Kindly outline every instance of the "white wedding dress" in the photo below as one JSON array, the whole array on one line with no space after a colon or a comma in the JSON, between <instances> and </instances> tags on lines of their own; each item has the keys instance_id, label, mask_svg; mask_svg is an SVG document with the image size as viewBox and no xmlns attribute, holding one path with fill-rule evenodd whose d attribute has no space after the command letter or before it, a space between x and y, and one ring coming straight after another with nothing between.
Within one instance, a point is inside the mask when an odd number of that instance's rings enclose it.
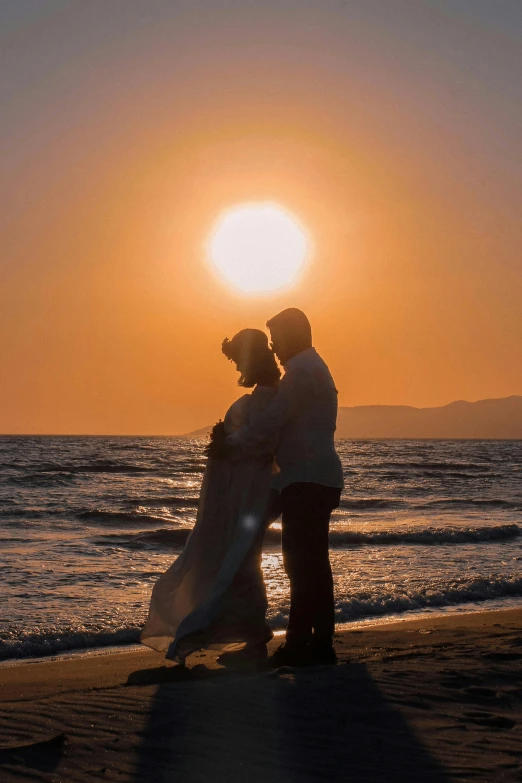
<instances>
[{"instance_id":1,"label":"white wedding dress","mask_svg":"<svg viewBox=\"0 0 522 783\"><path fill-rule=\"evenodd\" d=\"M262 643L270 638L271 633L265 622L267 602L260 563L262 538L269 522L271 499L272 460L268 453L275 444L269 444L259 456L235 461L209 458L203 480L195 525L182 553L166 572L160 576L153 589L147 622L141 634L141 643L166 654L166 658L182 662L190 652L203 648L215 647L222 648L231 643L241 642ZM251 394L245 394L232 405L223 419L226 435L248 424L273 401L276 390L269 387L257 386Z\"/></svg>"}]
</instances>

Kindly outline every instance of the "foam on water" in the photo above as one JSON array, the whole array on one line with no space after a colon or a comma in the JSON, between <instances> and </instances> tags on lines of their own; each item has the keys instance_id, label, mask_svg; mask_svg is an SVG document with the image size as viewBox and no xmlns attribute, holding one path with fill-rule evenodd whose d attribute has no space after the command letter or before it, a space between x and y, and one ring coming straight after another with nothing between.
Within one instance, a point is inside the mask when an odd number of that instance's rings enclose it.
<instances>
[{"instance_id":1,"label":"foam on water","mask_svg":"<svg viewBox=\"0 0 522 783\"><path fill-rule=\"evenodd\" d=\"M427 589L415 592L386 592L370 596L365 591L351 596L347 599L336 600L336 622L341 624L358 620L414 612L424 609L439 609L487 602L508 597L522 598L522 578L492 578L488 579L462 580L449 585L441 591ZM15 658L42 657L66 651L138 643L141 629L141 625L112 629L65 629L60 631L48 630L41 632L21 634L13 638L0 640L0 661ZM288 622L289 605L287 600L270 608L268 618L273 631L282 630Z\"/></svg>"}]
</instances>

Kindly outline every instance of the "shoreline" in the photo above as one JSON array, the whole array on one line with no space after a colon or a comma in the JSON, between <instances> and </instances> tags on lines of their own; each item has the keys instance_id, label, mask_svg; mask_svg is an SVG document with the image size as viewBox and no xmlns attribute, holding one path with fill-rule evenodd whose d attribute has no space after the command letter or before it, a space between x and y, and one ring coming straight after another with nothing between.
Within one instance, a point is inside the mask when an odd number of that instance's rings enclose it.
<instances>
[{"instance_id":1,"label":"shoreline","mask_svg":"<svg viewBox=\"0 0 522 783\"><path fill-rule=\"evenodd\" d=\"M184 668L168 662L166 666L163 655L141 644L94 648L37 658L8 659L0 664L0 703L11 700L17 700L16 694L24 694L23 699L32 697L31 687L37 687L39 692L53 693L101 686L108 687L124 684L123 678L135 666L148 664L152 667L175 670L183 668L189 671L202 666L213 671L222 669L215 661L219 653L214 650L203 650L190 655ZM364 656L374 656L373 650L380 650L383 637L388 637L390 642L402 647L401 639L411 641L411 635L426 634L482 633L486 629L516 625L522 631L522 607L458 613L425 614L421 617L411 617L378 623L356 622L347 626L336 627L335 646L341 649L340 658L341 662L348 648L358 650L358 656L362 655L360 639L365 650ZM285 631L277 631L269 645L270 652L281 643Z\"/></svg>"},{"instance_id":2,"label":"shoreline","mask_svg":"<svg viewBox=\"0 0 522 783\"><path fill-rule=\"evenodd\" d=\"M272 671L220 667L215 650L190 655L187 667L165 666L163 656L144 648L38 661L23 660L0 669L0 779L5 783L36 780L51 783L85 782L94 780L149 783L174 780L252 783L347 779L356 783L448 783L455 780L516 782L522 775L519 729L522 724L522 608L425 616L381 624L340 630L334 639L339 665L297 669L288 667ZM281 639L274 639L269 646L274 649Z\"/></svg>"},{"instance_id":3,"label":"shoreline","mask_svg":"<svg viewBox=\"0 0 522 783\"><path fill-rule=\"evenodd\" d=\"M344 633L352 630L365 629L370 630L389 627L406 623L422 623L435 618L467 617L467 615L488 614L494 612L522 611L522 596L514 596L508 602L514 606L496 606L492 608L481 604L462 604L430 610L425 609L417 610L411 610L401 613L372 616L336 624L336 633ZM53 651L46 655L24 656L16 656L0 659L0 673L3 668L60 660L66 660L104 655L111 655L119 653L137 652L148 649L138 642L124 642L120 644L113 644L89 646ZM274 629L274 638L281 638L284 634L284 629ZM493 599L483 604L498 603L498 599Z\"/></svg>"}]
</instances>

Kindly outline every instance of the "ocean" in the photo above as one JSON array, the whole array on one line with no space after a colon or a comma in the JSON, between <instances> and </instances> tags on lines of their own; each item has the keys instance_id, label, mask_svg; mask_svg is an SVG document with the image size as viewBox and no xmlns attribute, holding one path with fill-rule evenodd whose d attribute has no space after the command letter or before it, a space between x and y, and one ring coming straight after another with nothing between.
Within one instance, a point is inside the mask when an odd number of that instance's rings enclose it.
<instances>
[{"instance_id":1,"label":"ocean","mask_svg":"<svg viewBox=\"0 0 522 783\"><path fill-rule=\"evenodd\" d=\"M0 659L49 655L66 651L136 642L147 612L149 596L155 580L179 554L195 520L198 495L204 468L203 440L171 437L6 437L0 437L0 583L2 599L0 622ZM522 441L341 441L337 443L345 474L345 487L340 508L334 512L331 528L331 556L335 582L337 622L343 623L427 612L467 611L507 607L522 603ZM288 616L289 592L279 549L280 524L274 523L264 544L263 565L269 598L269 620L275 630L284 628Z\"/></svg>"}]
</instances>

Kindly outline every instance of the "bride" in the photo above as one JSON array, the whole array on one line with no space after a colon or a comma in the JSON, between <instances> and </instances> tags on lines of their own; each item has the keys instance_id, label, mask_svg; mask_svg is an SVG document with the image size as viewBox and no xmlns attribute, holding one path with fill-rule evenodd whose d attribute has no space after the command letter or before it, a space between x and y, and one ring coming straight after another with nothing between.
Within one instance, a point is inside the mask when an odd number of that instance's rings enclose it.
<instances>
[{"instance_id":1,"label":"bride","mask_svg":"<svg viewBox=\"0 0 522 783\"><path fill-rule=\"evenodd\" d=\"M234 460L225 456L219 446L226 436L248 424L272 402L278 387L280 372L264 331L245 329L223 342L222 352L235 363L240 376L238 384L254 391L239 398L226 413L224 421L214 426L199 501L196 522L182 554L158 580L153 589L147 621L141 635L142 643L181 663L193 651L203 648L223 648L232 643L245 642L244 654L266 658L266 644L273 635L265 620L267 601L261 566L262 541L267 526L275 517L269 513L275 506L271 484L275 443L268 444L258 456Z\"/></svg>"}]
</instances>

